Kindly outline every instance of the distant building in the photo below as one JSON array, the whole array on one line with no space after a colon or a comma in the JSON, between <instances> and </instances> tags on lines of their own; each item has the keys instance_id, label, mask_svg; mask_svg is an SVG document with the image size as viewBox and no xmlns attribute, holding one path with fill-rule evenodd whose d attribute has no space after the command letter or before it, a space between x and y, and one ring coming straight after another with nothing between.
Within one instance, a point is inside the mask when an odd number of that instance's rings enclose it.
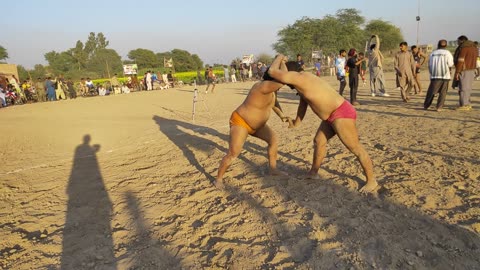
<instances>
[{"instance_id":1,"label":"distant building","mask_svg":"<svg viewBox=\"0 0 480 270\"><path fill-rule=\"evenodd\" d=\"M423 45L419 45L419 49L424 53L428 55L429 54L433 51L433 45L431 44L425 44Z\"/></svg>"}]
</instances>

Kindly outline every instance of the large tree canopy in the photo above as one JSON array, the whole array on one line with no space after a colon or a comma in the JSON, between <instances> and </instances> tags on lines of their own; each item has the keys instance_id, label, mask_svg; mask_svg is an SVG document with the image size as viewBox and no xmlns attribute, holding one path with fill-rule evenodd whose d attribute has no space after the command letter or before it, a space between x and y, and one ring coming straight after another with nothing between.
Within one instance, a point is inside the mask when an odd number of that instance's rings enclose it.
<instances>
[{"instance_id":1,"label":"large tree canopy","mask_svg":"<svg viewBox=\"0 0 480 270\"><path fill-rule=\"evenodd\" d=\"M346 49L355 48L360 51L364 50L367 41L372 34L379 34L382 41L382 49L387 50L393 48L391 44L396 44L403 38L400 29L389 23L381 20L372 20L365 25L366 20L357 9L340 9L333 15L328 15L320 19L304 17L285 27L278 32L278 41L273 44L273 48L278 52L294 58L298 54L302 54L305 61L311 60L311 52L315 50L321 50L325 53L335 53L342 49Z\"/></svg>"},{"instance_id":2,"label":"large tree canopy","mask_svg":"<svg viewBox=\"0 0 480 270\"><path fill-rule=\"evenodd\" d=\"M153 51L147 49L137 48L139 49L132 50L128 53L127 57L137 64L139 68L153 68L158 67L159 63L155 54Z\"/></svg>"}]
</instances>

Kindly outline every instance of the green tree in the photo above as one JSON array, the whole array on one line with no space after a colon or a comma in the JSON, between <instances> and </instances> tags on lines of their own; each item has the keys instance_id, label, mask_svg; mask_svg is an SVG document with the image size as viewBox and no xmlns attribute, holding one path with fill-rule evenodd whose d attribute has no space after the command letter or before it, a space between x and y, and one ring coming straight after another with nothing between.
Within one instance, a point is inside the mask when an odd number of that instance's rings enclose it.
<instances>
[{"instance_id":1,"label":"green tree","mask_svg":"<svg viewBox=\"0 0 480 270\"><path fill-rule=\"evenodd\" d=\"M47 72L44 66L40 64L36 64L33 69L34 70L30 70L30 74L32 77L32 79L36 80L38 78L42 78L42 79L46 77Z\"/></svg>"},{"instance_id":2,"label":"green tree","mask_svg":"<svg viewBox=\"0 0 480 270\"><path fill-rule=\"evenodd\" d=\"M30 79L30 76L28 71L21 65L17 65L17 69L20 82L23 82L25 80Z\"/></svg>"},{"instance_id":3,"label":"green tree","mask_svg":"<svg viewBox=\"0 0 480 270\"><path fill-rule=\"evenodd\" d=\"M261 62L265 64L271 64L273 61L274 57L266 53L262 53L257 56L257 61Z\"/></svg>"},{"instance_id":4,"label":"green tree","mask_svg":"<svg viewBox=\"0 0 480 270\"><path fill-rule=\"evenodd\" d=\"M172 59L173 61L174 68L176 72L191 71L202 69L203 65L203 61L199 57L198 55L194 54L190 54L188 51L179 49L173 49L172 51L168 52L157 53L156 56L160 64L161 70L168 70L168 68L164 67L164 59L167 60Z\"/></svg>"},{"instance_id":5,"label":"green tree","mask_svg":"<svg viewBox=\"0 0 480 270\"><path fill-rule=\"evenodd\" d=\"M74 59L75 59L78 70L81 70L86 68L86 64L88 60L88 54L84 51L84 47L83 43L79 40L78 40L75 47L68 50L67 53Z\"/></svg>"},{"instance_id":6,"label":"green tree","mask_svg":"<svg viewBox=\"0 0 480 270\"><path fill-rule=\"evenodd\" d=\"M293 25L289 25L285 28L279 31L277 35L279 36L279 41L272 46L278 52L286 55L293 58L299 53L303 55L308 55L311 51L314 46L313 41L313 37L316 30L315 27L317 19L312 19L307 17L303 17L302 19L296 21Z\"/></svg>"},{"instance_id":7,"label":"green tree","mask_svg":"<svg viewBox=\"0 0 480 270\"><path fill-rule=\"evenodd\" d=\"M90 32L84 47L84 53L86 53L88 59L89 59L94 56L98 49L99 50L104 49L109 45L109 41L107 41L103 33L101 32L97 34L94 32ZM78 42L77 40L77 44L78 46Z\"/></svg>"},{"instance_id":8,"label":"green tree","mask_svg":"<svg viewBox=\"0 0 480 270\"><path fill-rule=\"evenodd\" d=\"M111 77L114 73L118 73L122 72L122 63L121 58L115 50L111 49L107 49L103 48L104 49L98 49L94 56L92 58L87 65L87 70L95 73L102 77Z\"/></svg>"},{"instance_id":9,"label":"green tree","mask_svg":"<svg viewBox=\"0 0 480 270\"><path fill-rule=\"evenodd\" d=\"M288 25L277 33L278 37L278 41L273 44L273 48L278 52L286 55L294 59L299 52L307 63L311 60L311 51L316 50L321 50L327 54L340 51L338 49L346 49L355 48L361 52L365 47L366 42L371 34L367 34L363 29L366 20L357 9L340 9L333 15L327 15L320 19L304 17L302 19L295 21L292 25ZM393 29L390 27L385 29L395 34L395 27L391 25ZM395 40L395 38L390 38L391 35L387 35L389 39ZM369 28L370 22L365 28Z\"/></svg>"},{"instance_id":10,"label":"green tree","mask_svg":"<svg viewBox=\"0 0 480 270\"><path fill-rule=\"evenodd\" d=\"M378 19L369 21L365 28L365 32L367 40L368 39L375 34L379 36L381 43L381 51L386 50L384 51L391 50L397 48L398 44L404 40L403 36L400 29L394 25L389 22L383 21Z\"/></svg>"},{"instance_id":11,"label":"green tree","mask_svg":"<svg viewBox=\"0 0 480 270\"><path fill-rule=\"evenodd\" d=\"M70 70L74 67L76 61L75 60L69 53L65 52L58 53L54 51L52 51L45 54L45 58L48 62L51 69L55 74L64 74Z\"/></svg>"},{"instance_id":12,"label":"green tree","mask_svg":"<svg viewBox=\"0 0 480 270\"><path fill-rule=\"evenodd\" d=\"M0 46L0 61L6 60L9 57L6 49L2 46Z\"/></svg>"},{"instance_id":13,"label":"green tree","mask_svg":"<svg viewBox=\"0 0 480 270\"><path fill-rule=\"evenodd\" d=\"M157 57L153 51L147 49L137 48L139 49L132 50L128 53L127 57L133 61L137 64L139 68L154 68L159 66L159 61L158 63Z\"/></svg>"}]
</instances>

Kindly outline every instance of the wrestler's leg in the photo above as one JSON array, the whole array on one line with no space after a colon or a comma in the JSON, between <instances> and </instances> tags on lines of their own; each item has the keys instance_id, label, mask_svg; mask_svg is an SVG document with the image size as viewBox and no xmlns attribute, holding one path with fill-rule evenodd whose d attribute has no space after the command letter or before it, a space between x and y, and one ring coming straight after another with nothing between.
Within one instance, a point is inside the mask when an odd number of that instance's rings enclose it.
<instances>
[{"instance_id":1,"label":"wrestler's leg","mask_svg":"<svg viewBox=\"0 0 480 270\"><path fill-rule=\"evenodd\" d=\"M314 152L312 166L310 170L307 174L307 178L319 178L318 173L322 162L326 155L327 150L326 146L329 139L335 136L335 132L329 123L325 121L322 121L318 129L314 139Z\"/></svg>"},{"instance_id":2,"label":"wrestler's leg","mask_svg":"<svg viewBox=\"0 0 480 270\"><path fill-rule=\"evenodd\" d=\"M258 129L257 130L252 136L256 137L268 143L268 151L267 149L268 156L270 173L274 175L279 174L277 170L276 166L278 151L278 137L268 125L264 125L264 126Z\"/></svg>"},{"instance_id":3,"label":"wrestler's leg","mask_svg":"<svg viewBox=\"0 0 480 270\"><path fill-rule=\"evenodd\" d=\"M366 177L367 183L359 191L364 193L373 191L378 185L374 177L373 170L373 165L371 160L367 152L359 142L357 130L356 126L356 122L354 119L344 118L338 118L333 123L333 127L338 136L344 145L356 156L360 163L364 171Z\"/></svg>"},{"instance_id":4,"label":"wrestler's leg","mask_svg":"<svg viewBox=\"0 0 480 270\"><path fill-rule=\"evenodd\" d=\"M223 176L224 174L235 158L237 158L241 151L244 143L248 135L248 133L246 129L242 127L238 126L232 125L230 129L230 134L229 149L227 153L223 158L221 162L219 167L217 176L214 185L218 188L223 188Z\"/></svg>"}]
</instances>

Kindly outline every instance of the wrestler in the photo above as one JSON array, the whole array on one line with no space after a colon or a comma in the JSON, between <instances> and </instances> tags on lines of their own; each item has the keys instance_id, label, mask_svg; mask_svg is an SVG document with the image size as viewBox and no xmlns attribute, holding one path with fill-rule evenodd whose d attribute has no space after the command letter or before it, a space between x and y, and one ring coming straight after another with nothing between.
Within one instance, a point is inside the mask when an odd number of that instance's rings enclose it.
<instances>
[{"instance_id":1,"label":"wrestler","mask_svg":"<svg viewBox=\"0 0 480 270\"><path fill-rule=\"evenodd\" d=\"M270 174L274 175L279 173L276 167L277 157L278 139L276 135L270 127L266 123L270 116L272 109L276 112L283 121L293 125L291 119L284 116L278 103L275 94L284 84L274 80L265 72L263 80L253 85L245 100L232 114L230 120L230 132L229 149L227 153L221 161L215 183L216 188L223 188L223 176L224 174L235 158L237 158L241 151L248 135L256 137L268 143L268 155ZM274 106L277 102L278 106Z\"/></svg>"},{"instance_id":2,"label":"wrestler","mask_svg":"<svg viewBox=\"0 0 480 270\"><path fill-rule=\"evenodd\" d=\"M318 173L321 164L326 154L326 144L333 136L337 135L341 141L358 159L363 169L367 182L359 191L363 193L375 191L378 184L374 177L372 162L368 154L359 142L356 124L356 112L354 107L334 90L326 81L310 73L290 71L285 70L286 57L282 55L278 55L275 59L270 68L268 73L275 79L286 84L292 85L298 92L301 98L297 112L297 116L294 122L294 126L298 126L304 118L308 105L313 111L322 121L314 139L314 153L312 166L307 176L311 178L319 178Z\"/></svg>"}]
</instances>

